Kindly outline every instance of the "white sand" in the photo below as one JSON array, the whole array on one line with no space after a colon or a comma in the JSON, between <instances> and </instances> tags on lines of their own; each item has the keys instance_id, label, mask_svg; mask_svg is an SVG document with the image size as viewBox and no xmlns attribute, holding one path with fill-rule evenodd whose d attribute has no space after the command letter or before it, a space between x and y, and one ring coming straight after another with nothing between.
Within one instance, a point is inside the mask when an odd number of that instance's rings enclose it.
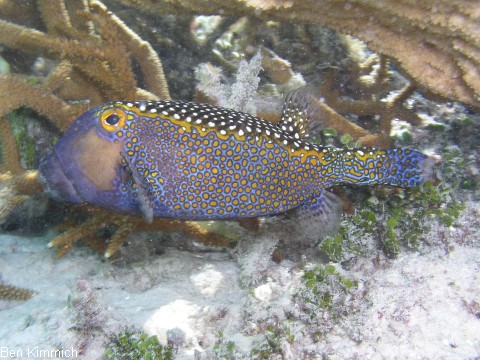
<instances>
[{"instance_id":1,"label":"white sand","mask_svg":"<svg viewBox=\"0 0 480 360\"><path fill-rule=\"evenodd\" d=\"M83 343L79 332L72 328L75 324L75 310L69 305L69 298L75 297L77 281L83 279L90 284L99 307L105 306L103 333L116 332L124 326L132 325L159 336L161 343L166 341L168 329L180 328L187 338L177 355L177 359L192 359L196 348L200 353L213 346L218 337L218 331L223 331L224 339L235 341L238 348L248 354L264 337L255 333L256 322L261 323L263 317L276 314L281 318L292 303L292 292L301 277L301 271L291 269L291 263L272 264L263 281L252 288L241 287L239 266L226 254L198 254L170 249L152 261L136 264L128 268L119 268L95 255L87 247L76 247L62 259L56 259L54 250L45 248L50 238L24 238L2 235L0 239L0 272L4 282L38 291L33 298L25 302L0 302L0 351L23 351L23 356L27 359L27 349L37 346L41 349L69 349ZM480 356L480 249L457 246L450 254L444 255L438 250L425 255L403 254L398 258L375 267L371 259L362 260L347 275L360 280L366 294L360 312L345 318L322 340L313 344L305 334L296 336L293 344L287 344L284 353L286 358L310 349L319 354L328 354L333 359L359 358L414 359L420 358L439 359L463 359ZM100 332L85 347L86 358L99 358L104 350L105 337Z\"/></svg>"}]
</instances>

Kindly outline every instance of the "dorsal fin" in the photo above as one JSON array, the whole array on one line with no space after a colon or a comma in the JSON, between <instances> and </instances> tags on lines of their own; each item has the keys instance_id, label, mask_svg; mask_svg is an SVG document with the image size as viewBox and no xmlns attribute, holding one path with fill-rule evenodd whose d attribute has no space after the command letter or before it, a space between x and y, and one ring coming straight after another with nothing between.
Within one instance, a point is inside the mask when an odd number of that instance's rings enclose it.
<instances>
[{"instance_id":1,"label":"dorsal fin","mask_svg":"<svg viewBox=\"0 0 480 360\"><path fill-rule=\"evenodd\" d=\"M281 120L277 124L278 128L297 139L303 139L309 136L309 132L311 127L312 121L310 114L309 108L311 104L312 96L309 87L305 86L289 92L286 97L282 112Z\"/></svg>"}]
</instances>

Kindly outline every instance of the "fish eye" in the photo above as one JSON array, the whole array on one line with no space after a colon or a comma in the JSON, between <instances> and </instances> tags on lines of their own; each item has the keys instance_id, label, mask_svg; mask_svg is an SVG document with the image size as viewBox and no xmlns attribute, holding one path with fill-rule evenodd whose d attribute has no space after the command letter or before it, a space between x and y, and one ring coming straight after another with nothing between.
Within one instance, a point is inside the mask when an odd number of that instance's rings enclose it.
<instances>
[{"instance_id":1,"label":"fish eye","mask_svg":"<svg viewBox=\"0 0 480 360\"><path fill-rule=\"evenodd\" d=\"M111 114L105 118L105 122L109 125L113 126L117 125L120 120L120 118L119 116L115 114Z\"/></svg>"},{"instance_id":2,"label":"fish eye","mask_svg":"<svg viewBox=\"0 0 480 360\"><path fill-rule=\"evenodd\" d=\"M100 121L101 127L107 131L111 132L116 131L124 126L126 118L126 114L122 109L114 108L109 108L104 111L100 116Z\"/></svg>"}]
</instances>

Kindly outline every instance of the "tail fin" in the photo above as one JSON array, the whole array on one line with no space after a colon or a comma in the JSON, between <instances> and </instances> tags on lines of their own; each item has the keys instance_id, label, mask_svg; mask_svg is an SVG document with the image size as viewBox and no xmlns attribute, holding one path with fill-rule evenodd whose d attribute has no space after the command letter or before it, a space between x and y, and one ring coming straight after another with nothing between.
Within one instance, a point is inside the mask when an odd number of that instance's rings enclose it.
<instances>
[{"instance_id":1,"label":"tail fin","mask_svg":"<svg viewBox=\"0 0 480 360\"><path fill-rule=\"evenodd\" d=\"M343 152L341 173L338 179L340 183L361 184L380 184L391 185L401 187L415 187L428 180L434 180L434 166L438 161L438 159L426 155L417 151L405 148L397 148L386 150L371 149L366 148L355 150Z\"/></svg>"}]
</instances>

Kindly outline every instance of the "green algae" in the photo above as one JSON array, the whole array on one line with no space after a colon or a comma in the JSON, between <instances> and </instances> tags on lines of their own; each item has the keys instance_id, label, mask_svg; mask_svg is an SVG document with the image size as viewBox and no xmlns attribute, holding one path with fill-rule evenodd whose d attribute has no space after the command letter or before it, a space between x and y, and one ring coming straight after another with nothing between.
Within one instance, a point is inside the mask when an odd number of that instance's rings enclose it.
<instances>
[{"instance_id":1,"label":"green algae","mask_svg":"<svg viewBox=\"0 0 480 360\"><path fill-rule=\"evenodd\" d=\"M11 124L13 132L19 151L21 157L25 164L28 169L31 169L35 167L35 162L37 155L35 147L35 140L30 137L28 133L27 128L28 117L32 112L25 108L21 108L7 115L7 120Z\"/></svg>"},{"instance_id":2,"label":"green algae","mask_svg":"<svg viewBox=\"0 0 480 360\"><path fill-rule=\"evenodd\" d=\"M313 269L307 270L303 276L302 280L307 290L307 291L304 295L306 301L330 312L334 310L334 304L333 297L335 296L334 291L339 291L346 294L351 289L358 286L358 283L341 275L333 265L316 265ZM332 291L331 287L325 286L333 281L337 284L336 289Z\"/></svg>"},{"instance_id":3,"label":"green algae","mask_svg":"<svg viewBox=\"0 0 480 360\"><path fill-rule=\"evenodd\" d=\"M218 338L213 348L212 358L216 360L230 359L234 359L238 360L249 359L245 354L241 352L237 345L232 341L225 341L224 335L222 331L219 331L217 335Z\"/></svg>"},{"instance_id":4,"label":"green algae","mask_svg":"<svg viewBox=\"0 0 480 360\"><path fill-rule=\"evenodd\" d=\"M143 331L129 330L125 330L120 332L111 344L105 349L105 356L109 359L150 360L169 360L174 359L173 350L172 346L164 346L160 344L156 336L150 336Z\"/></svg>"},{"instance_id":5,"label":"green algae","mask_svg":"<svg viewBox=\"0 0 480 360\"><path fill-rule=\"evenodd\" d=\"M417 188L406 190L396 194L391 194L385 198L377 199L374 194L371 201L364 201L355 215L348 215L344 217L338 233L323 240L319 246L319 250L331 261L338 262L346 260L347 254L352 256L362 254L363 250L359 238L376 240L383 251L390 258L395 258L405 248L416 250L422 244L435 222L447 228L455 224L465 206L458 201L454 190L458 187L442 182L436 186L431 182L427 182ZM371 193L376 194L375 189Z\"/></svg>"}]
</instances>

